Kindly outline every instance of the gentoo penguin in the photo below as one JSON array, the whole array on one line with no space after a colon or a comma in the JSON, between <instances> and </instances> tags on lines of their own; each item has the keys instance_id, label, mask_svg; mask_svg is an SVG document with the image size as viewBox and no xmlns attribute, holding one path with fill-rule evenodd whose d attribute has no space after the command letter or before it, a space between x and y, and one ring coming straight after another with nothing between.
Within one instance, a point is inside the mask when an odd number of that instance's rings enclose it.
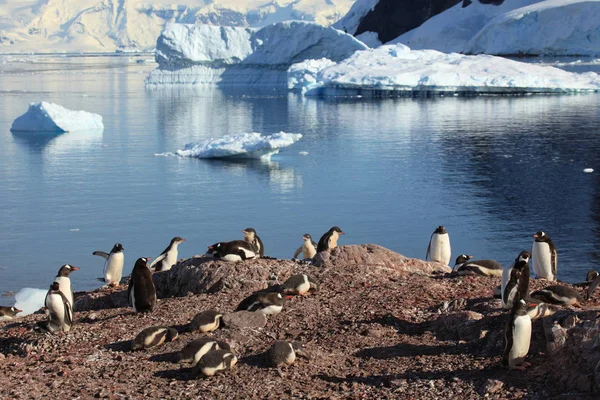
<instances>
[{"instance_id":1,"label":"gentoo penguin","mask_svg":"<svg viewBox=\"0 0 600 400\"><path fill-rule=\"evenodd\" d=\"M307 233L302 236L303 241L303 245L296 250L293 257L295 260L302 252L302 259L312 259L316 255L316 251L317 245L312 239L311 235Z\"/></svg>"},{"instance_id":2,"label":"gentoo penguin","mask_svg":"<svg viewBox=\"0 0 600 400\"><path fill-rule=\"evenodd\" d=\"M553 242L545 232L541 231L533 235L534 239L531 256L533 260L533 270L537 278L547 279L549 281L555 281L557 272L557 251Z\"/></svg>"},{"instance_id":3,"label":"gentoo penguin","mask_svg":"<svg viewBox=\"0 0 600 400\"><path fill-rule=\"evenodd\" d=\"M157 272L170 270L177 262L178 256L178 245L184 242L186 240L178 236L173 238L172 238L170 243L168 247L150 264L150 268Z\"/></svg>"},{"instance_id":4,"label":"gentoo penguin","mask_svg":"<svg viewBox=\"0 0 600 400\"><path fill-rule=\"evenodd\" d=\"M519 299L512 308L505 329L505 346L502 363L510 369L523 369L526 364L524 360L529 350L531 337L532 326L531 319L527 312L525 300Z\"/></svg>"},{"instance_id":5,"label":"gentoo penguin","mask_svg":"<svg viewBox=\"0 0 600 400\"><path fill-rule=\"evenodd\" d=\"M191 321L188 326L188 331L192 332L197 331L204 333L208 332L213 331L219 328L221 319L223 315L215 310L209 310L201 312L195 315Z\"/></svg>"},{"instance_id":6,"label":"gentoo penguin","mask_svg":"<svg viewBox=\"0 0 600 400\"><path fill-rule=\"evenodd\" d=\"M131 350L138 350L151 348L162 344L168 342L176 340L178 336L178 333L176 329L163 326L154 326L146 328L139 333L131 342Z\"/></svg>"},{"instance_id":7,"label":"gentoo penguin","mask_svg":"<svg viewBox=\"0 0 600 400\"><path fill-rule=\"evenodd\" d=\"M260 257L256 253L253 245L243 240L234 240L236 241L224 242L219 242L207 247L208 249L207 254L213 255L215 257L227 261L241 261Z\"/></svg>"},{"instance_id":8,"label":"gentoo penguin","mask_svg":"<svg viewBox=\"0 0 600 400\"><path fill-rule=\"evenodd\" d=\"M79 268L66 264L60 268L56 277L54 281L55 282L59 283L60 289L66 297L71 305L74 310L74 297L69 276L71 272L79 270Z\"/></svg>"},{"instance_id":9,"label":"gentoo penguin","mask_svg":"<svg viewBox=\"0 0 600 400\"><path fill-rule=\"evenodd\" d=\"M253 246L255 251L260 257L264 257L264 246L262 241L253 228L247 228L241 231L244 233L244 240L249 243Z\"/></svg>"},{"instance_id":10,"label":"gentoo penguin","mask_svg":"<svg viewBox=\"0 0 600 400\"><path fill-rule=\"evenodd\" d=\"M479 260L469 261L473 256L462 254L457 257L453 270L458 275L473 275L494 276L501 277L503 272L501 264L494 260Z\"/></svg>"},{"instance_id":11,"label":"gentoo penguin","mask_svg":"<svg viewBox=\"0 0 600 400\"><path fill-rule=\"evenodd\" d=\"M531 304L527 306L527 313L532 321L538 319L546 317L552 315L561 309L558 306L545 303L540 303L538 304Z\"/></svg>"},{"instance_id":12,"label":"gentoo penguin","mask_svg":"<svg viewBox=\"0 0 600 400\"><path fill-rule=\"evenodd\" d=\"M226 342L208 337L203 337L190 341L176 356L176 361L179 363L190 363L195 366L201 358L210 351L217 350L224 350L231 353L230 345Z\"/></svg>"},{"instance_id":13,"label":"gentoo penguin","mask_svg":"<svg viewBox=\"0 0 600 400\"><path fill-rule=\"evenodd\" d=\"M594 292L598 285L600 285L600 275L597 275L591 282L589 285L586 295L586 300L589 300ZM593 275L588 272L588 277L592 277Z\"/></svg>"},{"instance_id":14,"label":"gentoo penguin","mask_svg":"<svg viewBox=\"0 0 600 400\"><path fill-rule=\"evenodd\" d=\"M567 306L581 306L584 300L583 299L576 290L570 287L558 285L552 285L539 290L535 291L530 294L531 298L547 303L551 304Z\"/></svg>"},{"instance_id":15,"label":"gentoo penguin","mask_svg":"<svg viewBox=\"0 0 600 400\"><path fill-rule=\"evenodd\" d=\"M237 358L231 352L224 350L213 350L204 355L198 362L196 366L199 372L208 377L215 375L217 372L231 369L237 362Z\"/></svg>"},{"instance_id":16,"label":"gentoo penguin","mask_svg":"<svg viewBox=\"0 0 600 400\"><path fill-rule=\"evenodd\" d=\"M21 312L23 311L14 307L0 306L0 321L11 320L16 316L16 314Z\"/></svg>"},{"instance_id":17,"label":"gentoo penguin","mask_svg":"<svg viewBox=\"0 0 600 400\"><path fill-rule=\"evenodd\" d=\"M451 249L449 235L444 226L438 226L431 236L426 252L426 260L440 262L448 266L450 261L451 255Z\"/></svg>"},{"instance_id":18,"label":"gentoo penguin","mask_svg":"<svg viewBox=\"0 0 600 400\"><path fill-rule=\"evenodd\" d=\"M337 243L339 236L345 234L338 226L334 226L321 237L318 243L317 248L317 252L328 250L332 250L337 247Z\"/></svg>"},{"instance_id":19,"label":"gentoo penguin","mask_svg":"<svg viewBox=\"0 0 600 400\"><path fill-rule=\"evenodd\" d=\"M122 273L124 264L124 248L120 243L116 243L109 254L102 251L95 251L91 254L95 255L100 256L106 259L104 270L104 282L110 286L118 286L122 277Z\"/></svg>"},{"instance_id":20,"label":"gentoo penguin","mask_svg":"<svg viewBox=\"0 0 600 400\"><path fill-rule=\"evenodd\" d=\"M256 292L242 301L235 310L238 311L253 311L268 315L274 315L280 313L283 307L285 300L281 293L273 292Z\"/></svg>"},{"instance_id":21,"label":"gentoo penguin","mask_svg":"<svg viewBox=\"0 0 600 400\"><path fill-rule=\"evenodd\" d=\"M529 264L530 254L526 251L521 251L511 266L503 271L501 288L503 307L506 309L511 309L514 303L520 299L525 299L528 292L530 270L529 272Z\"/></svg>"},{"instance_id":22,"label":"gentoo penguin","mask_svg":"<svg viewBox=\"0 0 600 400\"><path fill-rule=\"evenodd\" d=\"M280 367L287 366L294 364L297 356L306 357L304 358L309 359L308 355L304 352L298 344L279 340L277 340L266 353L268 363L273 367L276 368L280 376L283 378L284 374Z\"/></svg>"},{"instance_id":23,"label":"gentoo penguin","mask_svg":"<svg viewBox=\"0 0 600 400\"><path fill-rule=\"evenodd\" d=\"M310 290L319 291L319 285L306 274L298 274L290 277L286 280L282 286L282 293L289 295L303 295L307 294Z\"/></svg>"},{"instance_id":24,"label":"gentoo penguin","mask_svg":"<svg viewBox=\"0 0 600 400\"><path fill-rule=\"evenodd\" d=\"M156 303L156 292L152 277L152 273L147 265L149 258L142 257L137 260L132 271L128 288L128 298L135 312L145 312L152 311Z\"/></svg>"},{"instance_id":25,"label":"gentoo penguin","mask_svg":"<svg viewBox=\"0 0 600 400\"><path fill-rule=\"evenodd\" d=\"M586 282L592 283L590 282L594 281L600 274L597 271L593 270L591 270L587 272L586 277Z\"/></svg>"},{"instance_id":26,"label":"gentoo penguin","mask_svg":"<svg viewBox=\"0 0 600 400\"><path fill-rule=\"evenodd\" d=\"M45 305L49 318L47 325L47 329L51 332L62 331L69 332L73 324L72 306L69 302L67 298L60 289L59 283L53 282L45 298Z\"/></svg>"}]
</instances>

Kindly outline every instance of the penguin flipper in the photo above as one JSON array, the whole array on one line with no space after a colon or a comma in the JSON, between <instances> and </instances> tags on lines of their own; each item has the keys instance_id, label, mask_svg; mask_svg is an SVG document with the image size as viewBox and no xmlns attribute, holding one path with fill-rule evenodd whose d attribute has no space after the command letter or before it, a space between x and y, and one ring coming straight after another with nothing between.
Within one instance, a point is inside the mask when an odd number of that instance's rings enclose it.
<instances>
[{"instance_id":1,"label":"penguin flipper","mask_svg":"<svg viewBox=\"0 0 600 400\"><path fill-rule=\"evenodd\" d=\"M156 257L152 263L150 264L148 268L150 268L150 269L159 262L163 260L166 256L166 252L163 252L160 256Z\"/></svg>"},{"instance_id":2,"label":"penguin flipper","mask_svg":"<svg viewBox=\"0 0 600 400\"><path fill-rule=\"evenodd\" d=\"M594 292L598 285L600 285L600 274L599 276L595 278L589 286L588 289L586 296L586 300L589 300Z\"/></svg>"},{"instance_id":3,"label":"penguin flipper","mask_svg":"<svg viewBox=\"0 0 600 400\"><path fill-rule=\"evenodd\" d=\"M102 251L95 251L91 254L98 256L103 257L103 258L108 259L110 254Z\"/></svg>"},{"instance_id":4,"label":"penguin flipper","mask_svg":"<svg viewBox=\"0 0 600 400\"><path fill-rule=\"evenodd\" d=\"M432 237L431 237L427 247L426 252L425 260L427 261L430 254L431 239ZM431 235L433 236L433 234Z\"/></svg>"},{"instance_id":5,"label":"penguin flipper","mask_svg":"<svg viewBox=\"0 0 600 400\"><path fill-rule=\"evenodd\" d=\"M556 249L553 249L551 256L551 270L554 277L556 280L557 270L557 263L558 255Z\"/></svg>"},{"instance_id":6,"label":"penguin flipper","mask_svg":"<svg viewBox=\"0 0 600 400\"><path fill-rule=\"evenodd\" d=\"M131 304L131 293L133 286L133 279L131 276L128 284L127 297L128 304L133 306L133 304Z\"/></svg>"},{"instance_id":7,"label":"penguin flipper","mask_svg":"<svg viewBox=\"0 0 600 400\"><path fill-rule=\"evenodd\" d=\"M302 251L303 247L301 247L297 249L293 256L293 258L297 258Z\"/></svg>"}]
</instances>

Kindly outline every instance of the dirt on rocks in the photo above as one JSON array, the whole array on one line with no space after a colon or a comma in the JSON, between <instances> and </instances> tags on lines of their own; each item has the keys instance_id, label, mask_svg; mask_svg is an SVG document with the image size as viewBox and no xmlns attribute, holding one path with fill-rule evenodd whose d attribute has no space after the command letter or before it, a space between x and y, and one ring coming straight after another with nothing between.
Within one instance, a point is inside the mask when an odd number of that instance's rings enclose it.
<instances>
[{"instance_id":1,"label":"dirt on rocks","mask_svg":"<svg viewBox=\"0 0 600 400\"><path fill-rule=\"evenodd\" d=\"M450 278L447 267L397 255L392 257L385 248L366 246L344 246L322 256L322 267L285 260L256 260L237 263L195 259L184 260L171 270L155 276L159 301L153 313L135 315L126 302L126 287L102 288L89 293L77 293L75 323L70 333L42 334L32 328L46 316L37 314L0 323L0 398L13 399L40 398L182 399L291 398L318 399L446 399L597 398L600 387L600 294L579 309L564 308L554 315L534 321L529 361L532 365L524 371L508 371L500 366L506 313L491 293L501 278L473 276ZM289 299L280 314L267 316L266 327L231 323L205 335L228 341L239 360L233 371L202 379L192 367L175 363L175 354L188 342L204 334L187 331L187 325L197 313L211 308L228 315L251 292L281 283L295 273L307 273L322 285L318 293ZM311 360L299 359L281 376L265 362L264 354L276 339L302 343ZM144 328L155 325L175 326L181 334L176 341L143 351L130 351L130 341ZM543 288L548 282L531 279L530 290Z\"/></svg>"}]
</instances>

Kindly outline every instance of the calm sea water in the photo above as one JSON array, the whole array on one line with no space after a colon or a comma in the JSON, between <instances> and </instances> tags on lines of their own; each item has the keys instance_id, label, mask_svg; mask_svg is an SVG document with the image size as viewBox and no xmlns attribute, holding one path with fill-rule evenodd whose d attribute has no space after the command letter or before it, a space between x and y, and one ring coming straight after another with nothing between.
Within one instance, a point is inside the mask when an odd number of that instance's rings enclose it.
<instances>
[{"instance_id":1,"label":"calm sea water","mask_svg":"<svg viewBox=\"0 0 600 400\"><path fill-rule=\"evenodd\" d=\"M534 231L546 230L559 249L559 279L580 282L588 269L600 269L600 95L376 100L356 99L309 99L273 90L198 88L145 89L143 80L154 63L137 63L130 57L1 57L0 61L0 294L26 287L48 288L61 264L70 263L82 269L72 275L74 290L98 288L104 260L90 254L95 250L109 251L115 242L124 243L127 274L139 256L158 256L174 235L189 239L179 247L181 258L204 252L212 242L242 238L242 228L254 227L264 241L267 255L290 258L302 241L301 236L308 231L316 239L331 226L339 225L346 233L340 244L376 243L411 257L423 258L430 235L437 225L445 225L450 233L454 257L463 252L508 263L523 249L530 250ZM160 157L154 154L175 151L188 142L251 131L268 134L281 131L304 134L304 139L273 157L272 162L232 162ZM42 100L103 115L105 128L102 133L77 132L58 135L11 134L11 121L26 111L28 103ZM584 167L597 169L592 175L583 172ZM11 304L12 297L3 297L0 303Z\"/></svg>"}]
</instances>

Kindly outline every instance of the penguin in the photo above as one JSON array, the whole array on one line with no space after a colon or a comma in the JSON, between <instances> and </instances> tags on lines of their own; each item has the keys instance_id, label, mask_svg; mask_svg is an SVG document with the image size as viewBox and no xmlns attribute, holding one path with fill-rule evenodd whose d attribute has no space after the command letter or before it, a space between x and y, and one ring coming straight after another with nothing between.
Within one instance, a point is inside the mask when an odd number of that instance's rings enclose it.
<instances>
[{"instance_id":1,"label":"penguin","mask_svg":"<svg viewBox=\"0 0 600 400\"><path fill-rule=\"evenodd\" d=\"M278 371L280 377L284 377L284 373L281 369L282 366L288 366L294 364L297 356L304 357L309 360L309 357L301 348L297 343L292 343L280 340L277 340L270 348L267 352L266 355L268 363Z\"/></svg>"},{"instance_id":2,"label":"penguin","mask_svg":"<svg viewBox=\"0 0 600 400\"><path fill-rule=\"evenodd\" d=\"M178 258L178 245L184 242L185 239L177 236L172 238L168 247L151 263L149 268L154 270L155 272L166 271L170 270L177 262Z\"/></svg>"},{"instance_id":3,"label":"penguin","mask_svg":"<svg viewBox=\"0 0 600 400\"><path fill-rule=\"evenodd\" d=\"M290 277L286 280L282 286L282 293L289 295L306 295L309 291L313 290L318 293L319 289L319 285L311 279L308 275L304 274L298 274Z\"/></svg>"},{"instance_id":4,"label":"penguin","mask_svg":"<svg viewBox=\"0 0 600 400\"><path fill-rule=\"evenodd\" d=\"M571 287L558 285L552 285L539 290L535 291L530 294L531 298L547 303L551 304L567 306L581 306L584 301L577 291Z\"/></svg>"},{"instance_id":5,"label":"penguin","mask_svg":"<svg viewBox=\"0 0 600 400\"><path fill-rule=\"evenodd\" d=\"M208 249L207 254L213 255L215 257L227 261L244 261L248 259L258 258L259 256L255 251L254 246L243 240L234 240L236 241L224 242L219 242L207 247Z\"/></svg>"},{"instance_id":6,"label":"penguin","mask_svg":"<svg viewBox=\"0 0 600 400\"><path fill-rule=\"evenodd\" d=\"M589 300L594 292L598 285L600 285L600 275L597 275L591 282L589 285L586 295L586 300ZM588 278L592 277L593 275L588 272Z\"/></svg>"},{"instance_id":7,"label":"penguin","mask_svg":"<svg viewBox=\"0 0 600 400\"><path fill-rule=\"evenodd\" d=\"M431 235L429 243L427 247L425 260L429 260L443 263L445 265L449 265L450 260L451 256L451 249L449 235L444 226L438 226L435 231Z\"/></svg>"},{"instance_id":8,"label":"penguin","mask_svg":"<svg viewBox=\"0 0 600 400\"><path fill-rule=\"evenodd\" d=\"M66 264L60 268L56 277L54 281L55 282L59 283L60 289L66 297L70 303L74 310L74 297L69 276L71 272L79 270L79 268Z\"/></svg>"},{"instance_id":9,"label":"penguin","mask_svg":"<svg viewBox=\"0 0 600 400\"><path fill-rule=\"evenodd\" d=\"M219 328L221 319L223 315L215 310L209 310L201 312L195 315L191 321L188 326L188 331L192 332L194 331L198 331L202 333L213 331Z\"/></svg>"},{"instance_id":10,"label":"penguin","mask_svg":"<svg viewBox=\"0 0 600 400\"><path fill-rule=\"evenodd\" d=\"M0 321L11 320L19 313L23 311L14 307L0 306Z\"/></svg>"},{"instance_id":11,"label":"penguin","mask_svg":"<svg viewBox=\"0 0 600 400\"><path fill-rule=\"evenodd\" d=\"M48 331L53 332L61 331L68 332L72 328L73 322L72 306L69 302L67 298L63 293L58 282L53 282L45 298L45 305L49 319L46 327Z\"/></svg>"},{"instance_id":12,"label":"penguin","mask_svg":"<svg viewBox=\"0 0 600 400\"><path fill-rule=\"evenodd\" d=\"M286 299L280 293L274 292L256 292L242 301L235 310L238 311L252 311L261 313L267 315L275 315L281 312Z\"/></svg>"},{"instance_id":13,"label":"penguin","mask_svg":"<svg viewBox=\"0 0 600 400\"><path fill-rule=\"evenodd\" d=\"M152 273L146 264L150 258L146 258L142 257L137 260L131 274L128 287L128 298L135 312L149 312L153 310L157 300L155 288L152 277Z\"/></svg>"},{"instance_id":14,"label":"penguin","mask_svg":"<svg viewBox=\"0 0 600 400\"><path fill-rule=\"evenodd\" d=\"M338 226L334 226L321 237L318 243L317 248L317 252L328 250L332 250L337 247L337 243L339 236L346 234Z\"/></svg>"},{"instance_id":15,"label":"penguin","mask_svg":"<svg viewBox=\"0 0 600 400\"><path fill-rule=\"evenodd\" d=\"M521 251L511 266L503 270L501 290L503 306L506 309L511 309L516 301L526 298L528 291L530 271L529 266L530 253L526 251Z\"/></svg>"},{"instance_id":16,"label":"penguin","mask_svg":"<svg viewBox=\"0 0 600 400\"><path fill-rule=\"evenodd\" d=\"M154 326L143 329L132 341L131 344L131 350L135 350L148 349L162 344L168 342L176 340L178 336L178 333L176 329L163 326Z\"/></svg>"},{"instance_id":17,"label":"penguin","mask_svg":"<svg viewBox=\"0 0 600 400\"><path fill-rule=\"evenodd\" d=\"M178 363L191 363L194 367L202 357L209 352L216 350L224 350L231 353L230 345L226 342L208 337L202 337L191 341L175 356Z\"/></svg>"},{"instance_id":18,"label":"penguin","mask_svg":"<svg viewBox=\"0 0 600 400\"><path fill-rule=\"evenodd\" d=\"M458 275L471 275L494 276L501 277L503 272L501 264L494 260L481 260L469 261L473 256L462 254L457 257L453 270Z\"/></svg>"},{"instance_id":19,"label":"penguin","mask_svg":"<svg viewBox=\"0 0 600 400\"><path fill-rule=\"evenodd\" d=\"M558 306L545 303L540 303L538 304L531 304L527 306L527 313L532 321L538 319L546 317L552 315L561 309Z\"/></svg>"},{"instance_id":20,"label":"penguin","mask_svg":"<svg viewBox=\"0 0 600 400\"><path fill-rule=\"evenodd\" d=\"M524 369L527 364L524 360L529 350L531 338L532 324L531 319L527 312L526 304L523 299L519 299L513 306L509 315L505 330L505 346L502 363L510 369Z\"/></svg>"},{"instance_id":21,"label":"penguin","mask_svg":"<svg viewBox=\"0 0 600 400\"><path fill-rule=\"evenodd\" d=\"M540 231L533 234L534 241L531 254L533 261L533 270L537 278L547 279L549 281L556 281L557 267L558 256L556 248L553 242L545 232Z\"/></svg>"},{"instance_id":22,"label":"penguin","mask_svg":"<svg viewBox=\"0 0 600 400\"><path fill-rule=\"evenodd\" d=\"M102 251L95 251L91 254L95 255L100 256L106 259L104 270L104 281L107 285L112 286L118 286L121 280L124 263L124 248L120 243L116 243L109 254Z\"/></svg>"},{"instance_id":23,"label":"penguin","mask_svg":"<svg viewBox=\"0 0 600 400\"><path fill-rule=\"evenodd\" d=\"M244 233L244 240L249 243L254 247L254 252L258 254L260 257L264 257L264 246L262 241L256 232L254 228L247 228L241 231Z\"/></svg>"},{"instance_id":24,"label":"penguin","mask_svg":"<svg viewBox=\"0 0 600 400\"><path fill-rule=\"evenodd\" d=\"M586 282L590 283L596 279L600 274L596 271L595 270L591 270L587 272L586 277Z\"/></svg>"},{"instance_id":25,"label":"penguin","mask_svg":"<svg viewBox=\"0 0 600 400\"><path fill-rule=\"evenodd\" d=\"M303 242L302 246L298 248L294 254L293 259L296 259L302 252L302 259L312 259L316 255L316 251L317 245L312 239L311 235L307 233L302 236Z\"/></svg>"},{"instance_id":26,"label":"penguin","mask_svg":"<svg viewBox=\"0 0 600 400\"><path fill-rule=\"evenodd\" d=\"M207 353L202 357L200 359L196 365L197 370L206 377L214 376L217 372L230 369L238 362L237 357L227 350L214 350Z\"/></svg>"}]
</instances>

